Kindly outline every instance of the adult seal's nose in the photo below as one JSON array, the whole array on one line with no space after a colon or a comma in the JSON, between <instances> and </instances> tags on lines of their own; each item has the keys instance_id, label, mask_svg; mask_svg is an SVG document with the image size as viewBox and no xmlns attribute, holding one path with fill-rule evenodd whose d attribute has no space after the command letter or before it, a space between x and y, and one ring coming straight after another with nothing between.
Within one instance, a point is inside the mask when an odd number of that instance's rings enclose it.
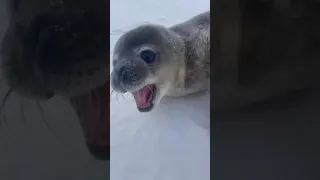
<instances>
[{"instance_id":1,"label":"adult seal's nose","mask_svg":"<svg viewBox=\"0 0 320 180\"><path fill-rule=\"evenodd\" d=\"M67 54L65 48L63 48L63 44L65 44L62 39L67 40L60 35L62 35L63 25L59 24L51 15L47 14L43 14L37 16L31 23L31 25L27 28L23 38L23 43L26 49L26 55L31 59L36 59L37 62L41 69L46 70L54 65L61 65L66 58L62 58Z\"/></svg>"},{"instance_id":2,"label":"adult seal's nose","mask_svg":"<svg viewBox=\"0 0 320 180\"><path fill-rule=\"evenodd\" d=\"M75 28L70 25L72 21L68 22L68 20L62 21L60 17L56 16L42 15L35 20L30 28L33 36L36 42L34 45L35 49L35 56L40 67L42 69L45 71L61 70L61 68L66 67L71 64L71 65L80 60L83 59L83 48L79 47L79 43L75 35L76 33ZM78 49L74 48L77 47Z\"/></svg>"},{"instance_id":3,"label":"adult seal's nose","mask_svg":"<svg viewBox=\"0 0 320 180\"><path fill-rule=\"evenodd\" d=\"M65 42L61 42L61 34L59 38L59 35L52 28L48 27L46 27L39 32L38 38L38 42L36 50L36 52L39 64L40 65L42 69L47 69L48 67L53 68L51 67L57 66L62 67L60 66L64 63L66 64L67 62L65 57L67 56L66 51L66 47L63 47L63 44L65 44Z\"/></svg>"},{"instance_id":4,"label":"adult seal's nose","mask_svg":"<svg viewBox=\"0 0 320 180\"><path fill-rule=\"evenodd\" d=\"M103 40L106 36L104 30L104 25L98 25L98 23L92 20L94 18L80 13L73 13L62 14L54 13L50 13L38 15L32 22L25 35L24 41L28 56L31 59L35 59L41 69L45 72L62 72L67 71L76 64L82 63L86 60L90 59L92 61L97 59L105 51L107 43Z\"/></svg>"}]
</instances>

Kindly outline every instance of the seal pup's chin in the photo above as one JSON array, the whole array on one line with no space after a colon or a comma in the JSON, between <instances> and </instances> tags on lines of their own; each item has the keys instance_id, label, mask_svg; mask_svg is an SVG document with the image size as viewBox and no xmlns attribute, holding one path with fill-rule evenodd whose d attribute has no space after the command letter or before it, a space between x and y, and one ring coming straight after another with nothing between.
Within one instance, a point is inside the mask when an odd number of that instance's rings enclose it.
<instances>
[{"instance_id":1,"label":"seal pup's chin","mask_svg":"<svg viewBox=\"0 0 320 180\"><path fill-rule=\"evenodd\" d=\"M153 102L156 96L156 87L154 84L150 84L145 86L141 89L137 91L133 92L132 93L134 97L137 107L137 109L141 112L148 112L152 110L154 105L154 103Z\"/></svg>"},{"instance_id":2,"label":"seal pup's chin","mask_svg":"<svg viewBox=\"0 0 320 180\"><path fill-rule=\"evenodd\" d=\"M107 132L109 129L109 122L106 116L108 99L107 98L107 88L109 87L106 83L104 85L96 88L90 91L80 95L71 98L71 103L78 115L80 120L81 127L82 127L88 148L91 153L96 159L103 160L109 160L109 133Z\"/></svg>"}]
</instances>

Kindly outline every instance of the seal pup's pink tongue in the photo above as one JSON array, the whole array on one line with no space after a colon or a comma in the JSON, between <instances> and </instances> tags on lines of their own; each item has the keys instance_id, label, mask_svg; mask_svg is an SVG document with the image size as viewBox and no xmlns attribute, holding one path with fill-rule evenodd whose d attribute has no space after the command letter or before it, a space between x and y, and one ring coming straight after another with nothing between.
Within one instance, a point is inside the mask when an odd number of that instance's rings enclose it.
<instances>
[{"instance_id":1,"label":"seal pup's pink tongue","mask_svg":"<svg viewBox=\"0 0 320 180\"><path fill-rule=\"evenodd\" d=\"M140 108L147 108L151 106L151 102L153 98L153 93L154 85L148 85L137 91L132 93L136 102L137 106Z\"/></svg>"},{"instance_id":2,"label":"seal pup's pink tongue","mask_svg":"<svg viewBox=\"0 0 320 180\"><path fill-rule=\"evenodd\" d=\"M71 103L76 111L79 117L81 126L82 127L87 144L91 144L100 147L109 147L110 138L109 130L110 124L107 115L107 107L109 110L109 105L107 97L107 87L106 83L103 87L99 87L85 94L80 95L71 99Z\"/></svg>"}]
</instances>

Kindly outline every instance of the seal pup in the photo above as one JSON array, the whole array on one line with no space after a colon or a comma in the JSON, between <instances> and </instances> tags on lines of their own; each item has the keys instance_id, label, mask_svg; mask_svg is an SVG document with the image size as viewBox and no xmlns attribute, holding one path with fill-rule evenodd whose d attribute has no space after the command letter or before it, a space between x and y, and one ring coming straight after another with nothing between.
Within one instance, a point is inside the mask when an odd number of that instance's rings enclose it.
<instances>
[{"instance_id":1,"label":"seal pup","mask_svg":"<svg viewBox=\"0 0 320 180\"><path fill-rule=\"evenodd\" d=\"M0 72L10 91L25 97L37 100L47 100L57 95L70 100L74 108L78 113L80 121L84 134L87 145L92 155L98 159L105 160L109 158L109 122L106 113L108 106L109 71L108 62L109 56L108 33L108 21L106 13L108 10L107 1L103 0L88 1L84 0L15 0L10 3L10 24L4 36L1 46Z\"/></svg>"},{"instance_id":2,"label":"seal pup","mask_svg":"<svg viewBox=\"0 0 320 180\"><path fill-rule=\"evenodd\" d=\"M210 85L210 11L200 14L180 24L175 25L169 28L159 25L150 24L141 26L129 31L119 38L114 48L114 52L112 61L113 67L111 75L111 85L114 91L121 93L129 92L133 94L137 107L140 112L148 112L152 110L155 105L157 105L164 96L183 96L201 91L208 90Z\"/></svg>"}]
</instances>

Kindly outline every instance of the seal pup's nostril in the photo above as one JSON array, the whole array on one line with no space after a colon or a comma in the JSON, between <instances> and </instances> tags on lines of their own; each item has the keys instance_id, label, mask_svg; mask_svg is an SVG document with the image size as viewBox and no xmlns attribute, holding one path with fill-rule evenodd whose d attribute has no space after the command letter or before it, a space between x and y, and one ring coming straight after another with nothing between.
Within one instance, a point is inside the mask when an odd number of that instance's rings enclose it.
<instances>
[{"instance_id":1,"label":"seal pup's nostril","mask_svg":"<svg viewBox=\"0 0 320 180\"><path fill-rule=\"evenodd\" d=\"M129 69L127 68L129 67L121 66L123 67L119 68L118 72L118 76L119 78L120 84L125 83L131 83L132 81L132 74L133 72Z\"/></svg>"},{"instance_id":2,"label":"seal pup's nostril","mask_svg":"<svg viewBox=\"0 0 320 180\"><path fill-rule=\"evenodd\" d=\"M132 80L132 74L131 76L132 72L127 68L123 68L121 74L121 76L120 77L123 83L130 83Z\"/></svg>"}]
</instances>

